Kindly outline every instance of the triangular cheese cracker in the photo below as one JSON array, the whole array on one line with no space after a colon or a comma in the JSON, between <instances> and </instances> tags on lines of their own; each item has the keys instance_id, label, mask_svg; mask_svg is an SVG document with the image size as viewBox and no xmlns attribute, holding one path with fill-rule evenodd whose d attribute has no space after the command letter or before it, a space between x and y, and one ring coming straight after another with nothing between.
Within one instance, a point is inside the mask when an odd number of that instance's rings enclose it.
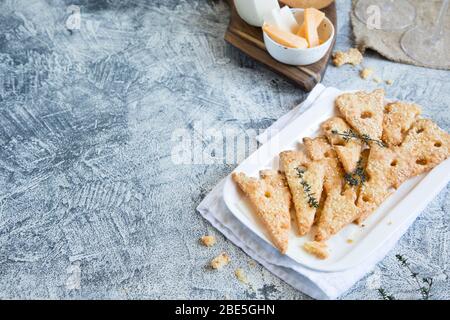
<instances>
[{"instance_id":1,"label":"triangular cheese cracker","mask_svg":"<svg viewBox=\"0 0 450 320\"><path fill-rule=\"evenodd\" d=\"M406 134L421 112L421 108L417 105L412 103L398 102L393 103L389 104L385 107L385 113L383 123L383 133L382 138L385 143L389 146L397 146L401 144Z\"/></svg>"},{"instance_id":2,"label":"triangular cheese cracker","mask_svg":"<svg viewBox=\"0 0 450 320\"><path fill-rule=\"evenodd\" d=\"M333 158L337 157L333 148L330 144L325 137L318 137L313 139L311 138L305 137L303 140L305 147L306 152L310 159L315 160L321 160L327 158Z\"/></svg>"},{"instance_id":3,"label":"triangular cheese cracker","mask_svg":"<svg viewBox=\"0 0 450 320\"><path fill-rule=\"evenodd\" d=\"M327 193L334 189L341 191L344 174L342 167L338 159L335 151L328 141L325 137L318 137L313 139L309 138L304 138L303 141L305 148L306 152L311 159L317 161L323 161L325 169L324 188L325 192Z\"/></svg>"},{"instance_id":4,"label":"triangular cheese cracker","mask_svg":"<svg viewBox=\"0 0 450 320\"><path fill-rule=\"evenodd\" d=\"M384 90L378 89L370 93L364 92L362 91L354 93L346 93L341 95L337 98L335 103L338 109L341 113L346 121L361 135L366 135L375 140L380 140L382 135L383 121L384 99Z\"/></svg>"},{"instance_id":5,"label":"triangular cheese cracker","mask_svg":"<svg viewBox=\"0 0 450 320\"><path fill-rule=\"evenodd\" d=\"M257 179L248 177L243 173L233 173L232 176L233 179L250 200L255 209L257 214L270 236L274 244L283 254L287 252L290 227L290 211L291 197L283 176L277 172L266 170L261 172L261 179Z\"/></svg>"},{"instance_id":6,"label":"triangular cheese cracker","mask_svg":"<svg viewBox=\"0 0 450 320\"><path fill-rule=\"evenodd\" d=\"M356 198L356 193L355 189L351 188L346 190L343 194L338 190L334 190L330 193L327 196L324 206L317 224L317 228L315 238L316 241L324 241L329 239L333 235L339 232L343 228L354 221L359 216L360 210L355 204Z\"/></svg>"},{"instance_id":7,"label":"triangular cheese cracker","mask_svg":"<svg viewBox=\"0 0 450 320\"><path fill-rule=\"evenodd\" d=\"M361 215L356 222L361 223L397 188L405 181L410 178L421 174L430 170L450 156L450 135L441 129L429 119L419 119L411 127L401 145L391 149L385 148L375 145L371 147L366 171L369 179L361 188L357 203L358 207L362 210Z\"/></svg>"},{"instance_id":8,"label":"triangular cheese cracker","mask_svg":"<svg viewBox=\"0 0 450 320\"><path fill-rule=\"evenodd\" d=\"M304 235L308 233L314 222L315 215L318 207L322 192L325 169L322 162L309 160L304 152L298 151L285 151L280 154L280 166L285 173L292 196L296 214L295 216L299 235Z\"/></svg>"},{"instance_id":9,"label":"triangular cheese cracker","mask_svg":"<svg viewBox=\"0 0 450 320\"><path fill-rule=\"evenodd\" d=\"M405 167L401 167L403 171L408 172L408 177L411 177L419 175L430 170L450 156L450 135L441 129L432 121L428 119L418 119L412 126L401 145L396 149L399 154L401 154L404 161L399 164Z\"/></svg>"},{"instance_id":10,"label":"triangular cheese cracker","mask_svg":"<svg viewBox=\"0 0 450 320\"><path fill-rule=\"evenodd\" d=\"M401 164L405 161L400 154L393 150L375 145L374 144L370 150L366 170L367 180L361 187L357 202L357 206L361 210L361 214L357 221L360 224L403 182L408 178L409 173L400 168L405 166Z\"/></svg>"},{"instance_id":11,"label":"triangular cheese cracker","mask_svg":"<svg viewBox=\"0 0 450 320\"><path fill-rule=\"evenodd\" d=\"M329 119L321 125L323 131L330 142L333 146L336 153L344 168L345 172L352 173L356 168L359 160L362 147L362 144L360 140L345 140L343 134L350 131L350 127L342 118L334 117Z\"/></svg>"},{"instance_id":12,"label":"triangular cheese cracker","mask_svg":"<svg viewBox=\"0 0 450 320\"><path fill-rule=\"evenodd\" d=\"M334 146L336 153L344 168L347 173L351 173L355 171L357 167L357 164L360 158L361 150L361 144L357 141L350 141L344 146L340 146L338 145Z\"/></svg>"}]
</instances>

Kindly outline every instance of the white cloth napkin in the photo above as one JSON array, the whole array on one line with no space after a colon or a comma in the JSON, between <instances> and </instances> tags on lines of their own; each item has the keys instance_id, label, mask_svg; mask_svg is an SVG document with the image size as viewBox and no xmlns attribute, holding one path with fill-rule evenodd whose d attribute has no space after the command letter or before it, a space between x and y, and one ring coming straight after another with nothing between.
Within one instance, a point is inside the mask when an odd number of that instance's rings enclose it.
<instances>
[{"instance_id":1,"label":"white cloth napkin","mask_svg":"<svg viewBox=\"0 0 450 320\"><path fill-rule=\"evenodd\" d=\"M201 215L228 238L232 242L274 274L295 288L316 299L335 299L344 293L374 267L395 245L416 217L412 218L400 232L396 233L385 246L381 248L364 263L354 268L345 271L329 273L316 271L304 267L288 257L281 255L277 250L260 238L240 222L229 210L223 200L222 195L224 181L221 181L205 198L197 208ZM283 127L313 105L317 98L326 92L327 88L319 83L306 100L276 122L265 132L256 138L261 142L266 142L270 137L272 132Z\"/></svg>"}]
</instances>

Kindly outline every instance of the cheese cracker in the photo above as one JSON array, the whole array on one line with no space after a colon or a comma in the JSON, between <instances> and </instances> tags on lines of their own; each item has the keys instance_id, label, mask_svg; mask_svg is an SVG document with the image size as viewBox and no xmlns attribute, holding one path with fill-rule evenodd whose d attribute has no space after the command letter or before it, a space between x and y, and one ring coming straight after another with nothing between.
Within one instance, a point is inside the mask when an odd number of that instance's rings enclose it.
<instances>
[{"instance_id":1,"label":"cheese cracker","mask_svg":"<svg viewBox=\"0 0 450 320\"><path fill-rule=\"evenodd\" d=\"M341 113L346 121L361 135L366 135L373 139L377 140L381 139L383 126L384 94L384 90L378 89L370 93L361 91L354 93L346 93L341 95L337 98L335 103L338 109Z\"/></svg>"},{"instance_id":2,"label":"cheese cracker","mask_svg":"<svg viewBox=\"0 0 450 320\"><path fill-rule=\"evenodd\" d=\"M382 137L383 141L387 143L388 146L397 146L401 144L406 134L421 112L421 108L416 104L401 102L397 102L389 104L385 107L385 113L383 123L383 133Z\"/></svg>"},{"instance_id":3,"label":"cheese cracker","mask_svg":"<svg viewBox=\"0 0 450 320\"><path fill-rule=\"evenodd\" d=\"M342 118L338 117L333 117L324 122L321 126L322 130L332 145L336 153L344 168L345 172L349 173L353 172L356 168L359 160L362 147L361 141L357 140L345 140L342 134L349 131L351 128Z\"/></svg>"},{"instance_id":4,"label":"cheese cracker","mask_svg":"<svg viewBox=\"0 0 450 320\"><path fill-rule=\"evenodd\" d=\"M274 244L283 254L287 252L290 226L290 211L291 197L283 176L279 172L268 170L260 171L261 179L257 179L248 177L243 173L233 173L232 177L249 199L256 210L257 214L270 236Z\"/></svg>"},{"instance_id":5,"label":"cheese cracker","mask_svg":"<svg viewBox=\"0 0 450 320\"><path fill-rule=\"evenodd\" d=\"M291 192L296 214L295 216L299 235L304 235L308 233L314 222L316 212L319 206L319 202L321 197L325 172L323 163L309 160L304 152L300 151L285 151L280 154L280 161L281 167L285 174Z\"/></svg>"}]
</instances>

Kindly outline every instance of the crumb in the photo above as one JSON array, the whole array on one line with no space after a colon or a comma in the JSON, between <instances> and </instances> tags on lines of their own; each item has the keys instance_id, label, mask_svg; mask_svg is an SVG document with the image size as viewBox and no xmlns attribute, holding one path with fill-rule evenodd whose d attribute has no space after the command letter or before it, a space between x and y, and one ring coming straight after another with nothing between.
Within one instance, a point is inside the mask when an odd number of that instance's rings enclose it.
<instances>
[{"instance_id":1,"label":"crumb","mask_svg":"<svg viewBox=\"0 0 450 320\"><path fill-rule=\"evenodd\" d=\"M365 224L363 224L360 226L364 228L365 226Z\"/></svg>"},{"instance_id":2,"label":"crumb","mask_svg":"<svg viewBox=\"0 0 450 320\"><path fill-rule=\"evenodd\" d=\"M345 241L349 244L351 244L355 241L352 239L348 239Z\"/></svg>"},{"instance_id":3,"label":"crumb","mask_svg":"<svg viewBox=\"0 0 450 320\"><path fill-rule=\"evenodd\" d=\"M361 64L363 60L363 56L359 50L354 48L350 48L347 52L337 51L333 53L333 61L332 59L333 64L337 67L339 67L345 64L351 64L354 66Z\"/></svg>"},{"instance_id":4,"label":"crumb","mask_svg":"<svg viewBox=\"0 0 450 320\"><path fill-rule=\"evenodd\" d=\"M255 261L251 260L248 262L249 267L250 266L253 267L257 266L256 265Z\"/></svg>"},{"instance_id":5,"label":"crumb","mask_svg":"<svg viewBox=\"0 0 450 320\"><path fill-rule=\"evenodd\" d=\"M224 295L224 300L230 300L231 299L229 295L227 294Z\"/></svg>"},{"instance_id":6,"label":"crumb","mask_svg":"<svg viewBox=\"0 0 450 320\"><path fill-rule=\"evenodd\" d=\"M241 268L239 268L235 270L235 275L237 279L241 282L245 284L248 284L248 280L246 275L243 269Z\"/></svg>"},{"instance_id":7,"label":"crumb","mask_svg":"<svg viewBox=\"0 0 450 320\"><path fill-rule=\"evenodd\" d=\"M209 236L202 236L200 239L201 243L205 246L207 247L211 247L215 245L216 244L216 240L214 236L213 236L207 235Z\"/></svg>"},{"instance_id":8,"label":"crumb","mask_svg":"<svg viewBox=\"0 0 450 320\"><path fill-rule=\"evenodd\" d=\"M392 221L388 221L387 225L388 223L388 225L392 225L393 222Z\"/></svg>"},{"instance_id":9,"label":"crumb","mask_svg":"<svg viewBox=\"0 0 450 320\"><path fill-rule=\"evenodd\" d=\"M381 83L382 81L379 77L375 76L374 78L373 76L373 81L377 83Z\"/></svg>"},{"instance_id":10,"label":"crumb","mask_svg":"<svg viewBox=\"0 0 450 320\"><path fill-rule=\"evenodd\" d=\"M329 254L327 250L327 247L326 243L322 242L313 241L311 242L306 242L303 246L303 247L307 252L312 254L316 256L316 257L320 259L324 259L328 258Z\"/></svg>"},{"instance_id":11,"label":"crumb","mask_svg":"<svg viewBox=\"0 0 450 320\"><path fill-rule=\"evenodd\" d=\"M223 252L218 256L213 259L210 263L210 266L214 269L221 269L230 262L230 258L227 253Z\"/></svg>"},{"instance_id":12,"label":"crumb","mask_svg":"<svg viewBox=\"0 0 450 320\"><path fill-rule=\"evenodd\" d=\"M360 76L362 79L366 79L370 77L374 72L374 70L370 68L364 68L364 69L360 71Z\"/></svg>"},{"instance_id":13,"label":"crumb","mask_svg":"<svg viewBox=\"0 0 450 320\"><path fill-rule=\"evenodd\" d=\"M395 82L392 80L387 80L385 81L387 85L391 85Z\"/></svg>"}]
</instances>

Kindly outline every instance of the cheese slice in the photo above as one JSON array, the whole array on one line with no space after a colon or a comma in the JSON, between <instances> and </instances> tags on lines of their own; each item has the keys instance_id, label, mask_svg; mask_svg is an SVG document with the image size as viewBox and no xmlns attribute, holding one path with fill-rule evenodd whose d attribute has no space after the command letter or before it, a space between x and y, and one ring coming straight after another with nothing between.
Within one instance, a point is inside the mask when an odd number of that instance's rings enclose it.
<instances>
[{"instance_id":1,"label":"cheese slice","mask_svg":"<svg viewBox=\"0 0 450 320\"><path fill-rule=\"evenodd\" d=\"M289 32L284 31L277 27L266 23L263 26L263 31L273 40L281 45L291 48L308 48L308 42L303 38Z\"/></svg>"},{"instance_id":2,"label":"cheese slice","mask_svg":"<svg viewBox=\"0 0 450 320\"><path fill-rule=\"evenodd\" d=\"M280 2L295 8L311 8L321 9L326 7L330 5L334 0L280 0Z\"/></svg>"},{"instance_id":3,"label":"cheese slice","mask_svg":"<svg viewBox=\"0 0 450 320\"><path fill-rule=\"evenodd\" d=\"M259 21L260 21L259 25L261 26L264 24L264 20L265 16L271 12L273 10L280 10L280 6L278 0L252 1L244 0L246 1L239 1L244 3L248 3L252 2L254 7L255 7ZM250 13L253 14L255 13Z\"/></svg>"},{"instance_id":4,"label":"cheese slice","mask_svg":"<svg viewBox=\"0 0 450 320\"><path fill-rule=\"evenodd\" d=\"M270 11L266 16L265 14L264 21L265 23L276 27L281 30L285 32L292 32L292 31L289 25L285 20L282 14L280 9L274 8L274 9Z\"/></svg>"},{"instance_id":5,"label":"cheese slice","mask_svg":"<svg viewBox=\"0 0 450 320\"><path fill-rule=\"evenodd\" d=\"M317 29L326 15L322 12L314 8L308 8L304 10L304 21L297 34L299 36L305 38L308 42L310 48L320 45L320 41Z\"/></svg>"},{"instance_id":6,"label":"cheese slice","mask_svg":"<svg viewBox=\"0 0 450 320\"><path fill-rule=\"evenodd\" d=\"M284 6L284 7L280 9L280 15L284 24L288 27L289 31L290 31L295 34L298 32L300 27L292 11L288 6Z\"/></svg>"}]
</instances>

